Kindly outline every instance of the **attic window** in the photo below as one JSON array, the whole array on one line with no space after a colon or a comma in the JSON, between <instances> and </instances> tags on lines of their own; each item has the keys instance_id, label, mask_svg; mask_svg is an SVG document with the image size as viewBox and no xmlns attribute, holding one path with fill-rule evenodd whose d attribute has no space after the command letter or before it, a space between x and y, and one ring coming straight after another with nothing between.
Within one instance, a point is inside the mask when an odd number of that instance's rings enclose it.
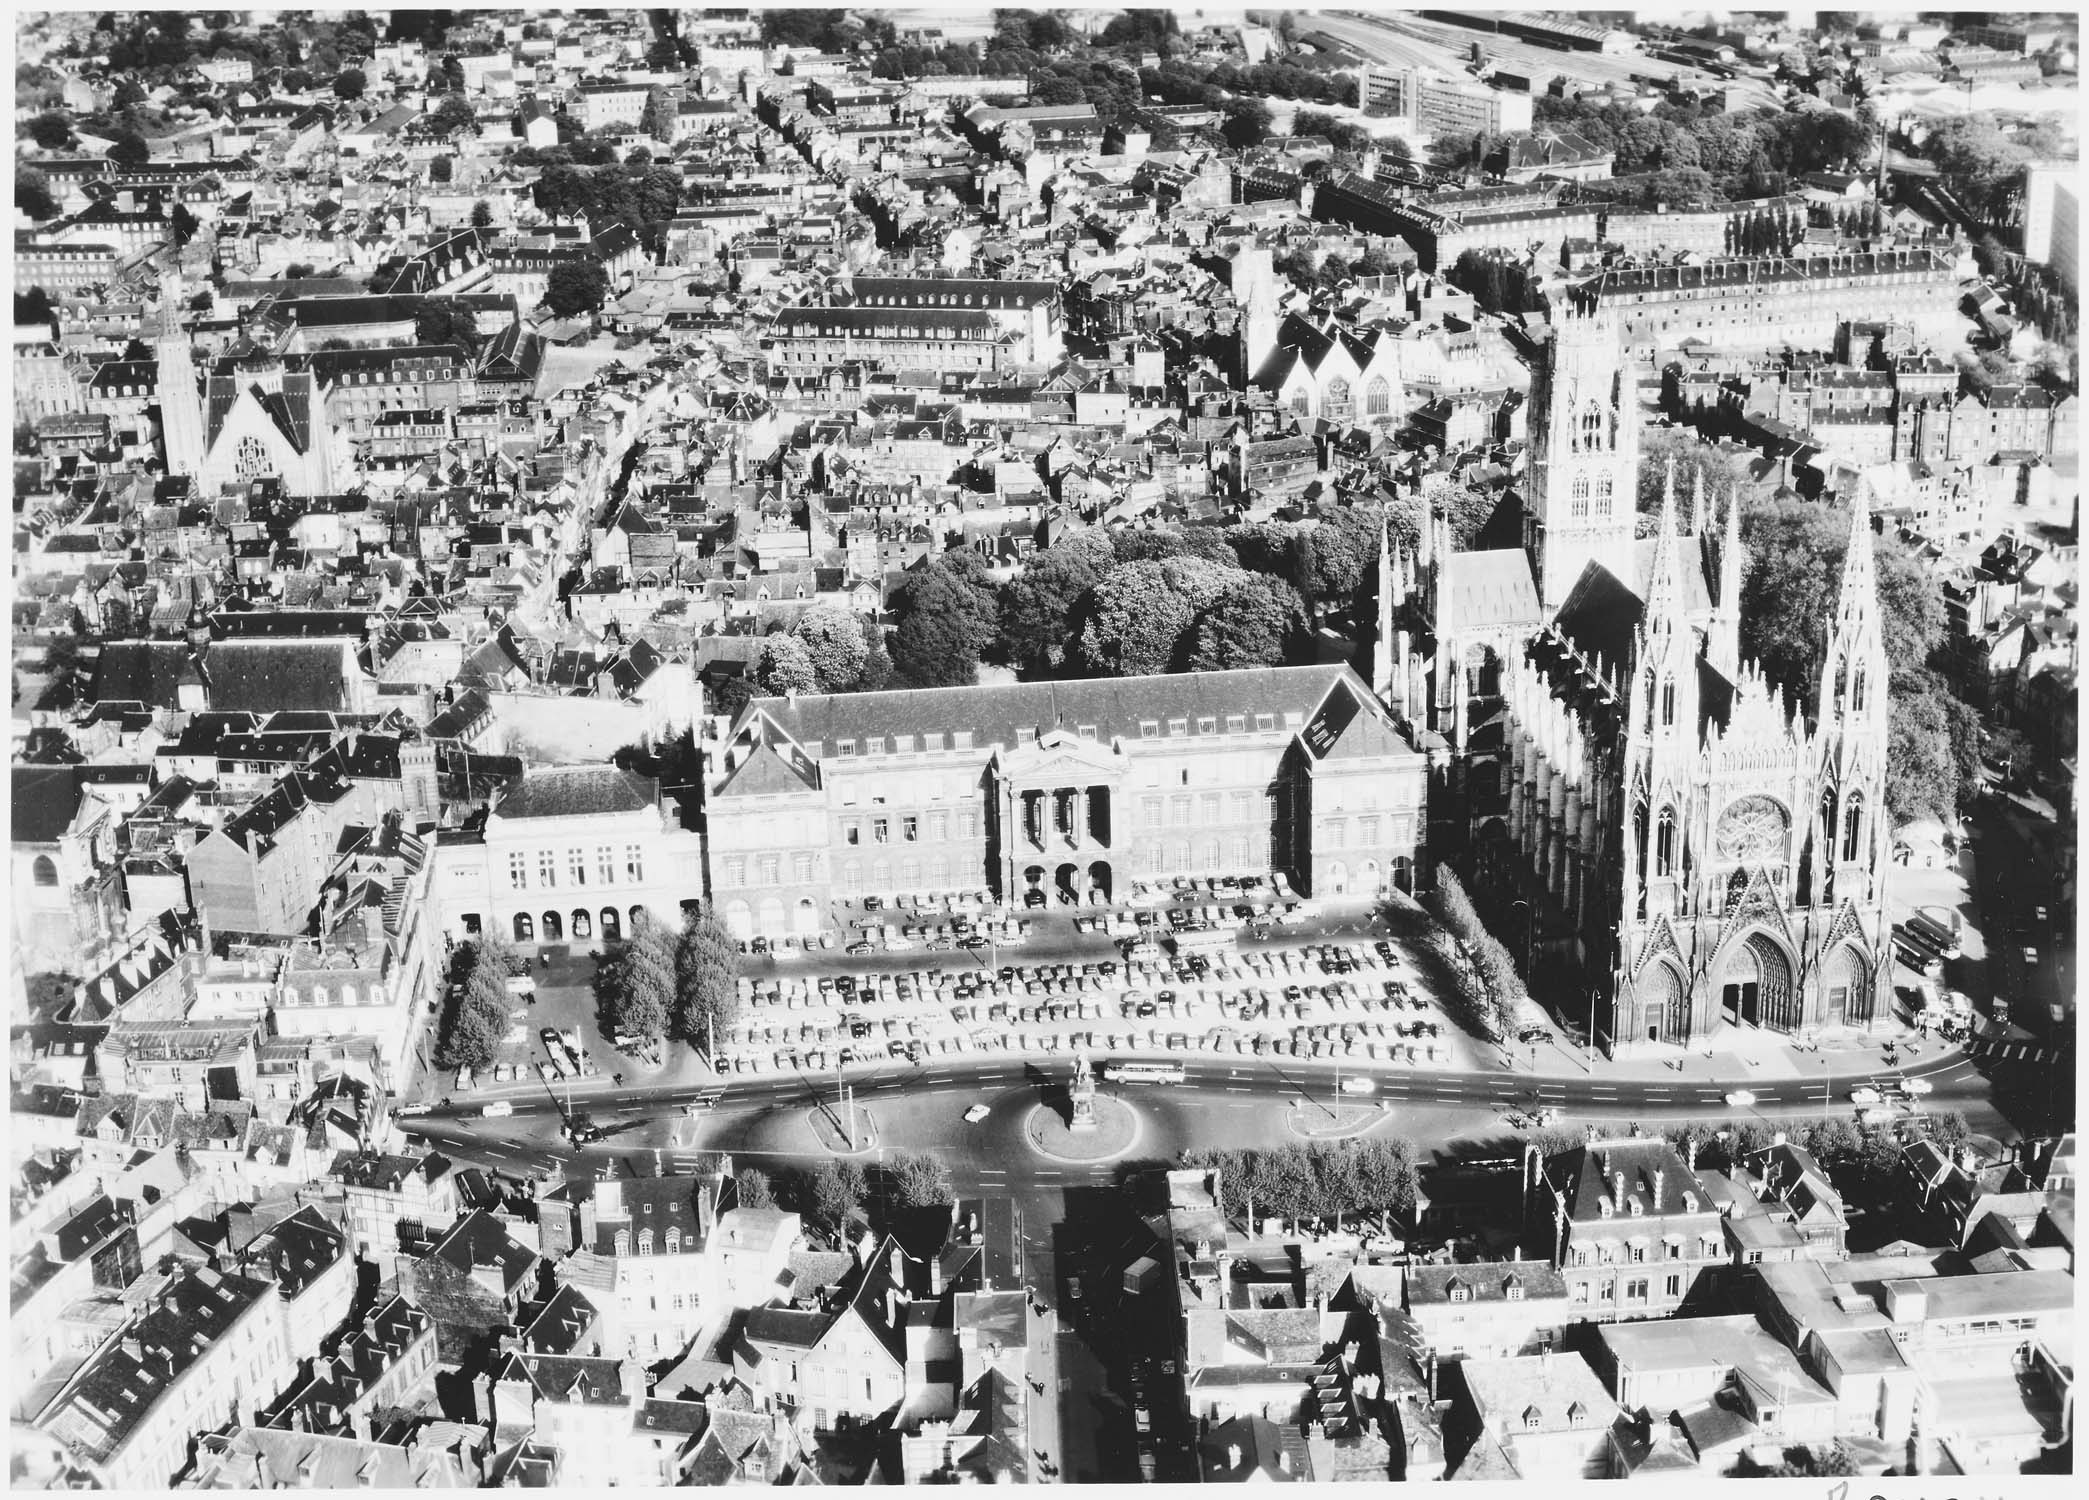
<instances>
[{"instance_id":1,"label":"attic window","mask_svg":"<svg viewBox=\"0 0 2089 1500\"><path fill-rule=\"evenodd\" d=\"M1256 727L1258 731L1272 731L1276 726L1275 715L1267 713L1257 713L1256 718Z\"/></svg>"},{"instance_id":2,"label":"attic window","mask_svg":"<svg viewBox=\"0 0 2089 1500\"><path fill-rule=\"evenodd\" d=\"M972 748L973 742L973 732L960 730L953 733L953 748L960 750L968 750Z\"/></svg>"},{"instance_id":3,"label":"attic window","mask_svg":"<svg viewBox=\"0 0 2089 1500\"><path fill-rule=\"evenodd\" d=\"M1080 739L1092 741L1096 740L1098 735L1097 725L1092 724L1078 725L1078 735Z\"/></svg>"},{"instance_id":4,"label":"attic window","mask_svg":"<svg viewBox=\"0 0 2089 1500\"><path fill-rule=\"evenodd\" d=\"M1226 717L1227 730L1228 734L1237 734L1245 732L1246 723L1244 715L1233 714Z\"/></svg>"},{"instance_id":5,"label":"attic window","mask_svg":"<svg viewBox=\"0 0 2089 1500\"><path fill-rule=\"evenodd\" d=\"M1471 1290L1461 1283L1455 1280L1447 1285L1448 1301L1455 1303L1463 1303L1471 1300Z\"/></svg>"},{"instance_id":6,"label":"attic window","mask_svg":"<svg viewBox=\"0 0 2089 1500\"><path fill-rule=\"evenodd\" d=\"M1186 718L1171 718L1168 722L1168 732L1171 736L1187 734L1188 730Z\"/></svg>"},{"instance_id":7,"label":"attic window","mask_svg":"<svg viewBox=\"0 0 2089 1500\"><path fill-rule=\"evenodd\" d=\"M927 732L922 735L922 750L931 752L942 750L944 746L944 736L939 732Z\"/></svg>"},{"instance_id":8,"label":"attic window","mask_svg":"<svg viewBox=\"0 0 2089 1500\"><path fill-rule=\"evenodd\" d=\"M836 752L839 757L854 757L856 753L856 742L852 739L842 739L837 741Z\"/></svg>"},{"instance_id":9,"label":"attic window","mask_svg":"<svg viewBox=\"0 0 2089 1500\"><path fill-rule=\"evenodd\" d=\"M1160 727L1158 721L1148 720L1141 720L1140 725L1141 739L1150 739L1158 737Z\"/></svg>"},{"instance_id":10,"label":"attic window","mask_svg":"<svg viewBox=\"0 0 2089 1500\"><path fill-rule=\"evenodd\" d=\"M885 753L885 741L883 736L873 736L866 739L864 749L866 755L881 755Z\"/></svg>"},{"instance_id":11,"label":"attic window","mask_svg":"<svg viewBox=\"0 0 2089 1500\"><path fill-rule=\"evenodd\" d=\"M910 735L896 735L893 739L893 749L895 754L905 754L912 753L914 749L914 737Z\"/></svg>"},{"instance_id":12,"label":"attic window","mask_svg":"<svg viewBox=\"0 0 2089 1500\"><path fill-rule=\"evenodd\" d=\"M1216 718L1211 716L1204 716L1197 719L1197 731L1201 736L1216 733Z\"/></svg>"}]
</instances>

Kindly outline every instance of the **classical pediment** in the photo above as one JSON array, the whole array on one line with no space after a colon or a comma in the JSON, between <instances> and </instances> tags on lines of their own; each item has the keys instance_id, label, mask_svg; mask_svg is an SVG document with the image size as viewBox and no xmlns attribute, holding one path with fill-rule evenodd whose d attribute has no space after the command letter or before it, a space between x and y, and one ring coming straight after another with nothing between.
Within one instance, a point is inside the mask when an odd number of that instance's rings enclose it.
<instances>
[{"instance_id":1,"label":"classical pediment","mask_svg":"<svg viewBox=\"0 0 2089 1500\"><path fill-rule=\"evenodd\" d=\"M1083 778L1113 778L1123 773L1126 759L1109 746L1060 728L1042 734L1036 742L1001 752L998 769L1010 781L1076 784Z\"/></svg>"}]
</instances>

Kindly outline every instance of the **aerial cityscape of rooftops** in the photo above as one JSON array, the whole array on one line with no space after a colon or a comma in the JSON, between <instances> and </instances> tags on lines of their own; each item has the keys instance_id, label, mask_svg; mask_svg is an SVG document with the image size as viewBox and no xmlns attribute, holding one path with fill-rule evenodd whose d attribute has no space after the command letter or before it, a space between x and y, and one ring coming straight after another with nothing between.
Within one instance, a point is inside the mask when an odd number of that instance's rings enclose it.
<instances>
[{"instance_id":1,"label":"aerial cityscape of rooftops","mask_svg":"<svg viewBox=\"0 0 2089 1500\"><path fill-rule=\"evenodd\" d=\"M11 1074L11 1483L20 1489L1803 1478L1927 1494L1958 1476L2072 1474L2079 364L2078 19L2071 12L938 9L71 11L16 19Z\"/></svg>"}]
</instances>

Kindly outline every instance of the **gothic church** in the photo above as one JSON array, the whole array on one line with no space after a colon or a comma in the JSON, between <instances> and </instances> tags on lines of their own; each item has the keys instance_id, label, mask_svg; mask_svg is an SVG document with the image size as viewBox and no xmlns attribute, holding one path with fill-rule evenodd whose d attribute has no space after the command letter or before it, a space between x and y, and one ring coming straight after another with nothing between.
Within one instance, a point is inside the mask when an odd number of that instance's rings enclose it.
<instances>
[{"instance_id":1,"label":"gothic church","mask_svg":"<svg viewBox=\"0 0 2089 1500\"><path fill-rule=\"evenodd\" d=\"M1482 883L1543 888L1529 925L1532 968L1581 973L1587 992L1559 997L1565 1017L1587 1017L1597 1044L1627 1054L1652 1044L1713 1045L1732 1027L1799 1033L1821 1026L1870 1025L1890 1015L1891 946L1883 896L1891 834L1883 806L1888 673L1879 627L1869 517L1857 511L1812 721L1739 650L1742 555L1737 497L1717 525L1698 485L1687 534L1680 529L1671 474L1654 536L1634 538L1640 449L1637 394L1613 318L1562 307L1533 376L1530 458L1520 546L1454 553L1443 518L1432 514L1417 549L1384 548L1376 687L1438 750L1431 838L1465 850Z\"/></svg>"}]
</instances>

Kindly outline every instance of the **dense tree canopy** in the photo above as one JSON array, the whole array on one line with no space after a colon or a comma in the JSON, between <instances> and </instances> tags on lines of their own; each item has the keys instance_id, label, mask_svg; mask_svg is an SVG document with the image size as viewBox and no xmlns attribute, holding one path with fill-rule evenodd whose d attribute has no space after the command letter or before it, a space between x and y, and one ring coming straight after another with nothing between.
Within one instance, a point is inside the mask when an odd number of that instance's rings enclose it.
<instances>
[{"instance_id":1,"label":"dense tree canopy","mask_svg":"<svg viewBox=\"0 0 2089 1500\"><path fill-rule=\"evenodd\" d=\"M689 911L677 940L674 957L674 997L671 1034L705 1048L714 1057L718 1043L738 1017L738 946L715 916L707 903Z\"/></svg>"},{"instance_id":2,"label":"dense tree canopy","mask_svg":"<svg viewBox=\"0 0 2089 1500\"><path fill-rule=\"evenodd\" d=\"M599 309L607 295L609 284L607 271L601 262L591 258L564 261L555 266L548 276L544 303L556 316L565 317Z\"/></svg>"},{"instance_id":3,"label":"dense tree canopy","mask_svg":"<svg viewBox=\"0 0 2089 1500\"><path fill-rule=\"evenodd\" d=\"M817 687L817 673L813 658L805 642L796 636L778 633L766 639L756 660L755 682L763 693L773 696L814 692Z\"/></svg>"},{"instance_id":4,"label":"dense tree canopy","mask_svg":"<svg viewBox=\"0 0 2089 1500\"><path fill-rule=\"evenodd\" d=\"M1310 632L1304 606L1295 588L1281 579L1261 574L1245 574L1202 609L1190 629L1185 666L1193 672L1282 665L1295 657Z\"/></svg>"},{"instance_id":5,"label":"dense tree canopy","mask_svg":"<svg viewBox=\"0 0 2089 1500\"><path fill-rule=\"evenodd\" d=\"M892 605L898 621L889 647L894 673L908 685L925 687L971 684L976 681L978 661L999 634L997 594L976 554L960 551L941 555L915 568L896 592Z\"/></svg>"},{"instance_id":6,"label":"dense tree canopy","mask_svg":"<svg viewBox=\"0 0 2089 1500\"><path fill-rule=\"evenodd\" d=\"M844 692L858 688L870 653L861 622L853 613L837 605L819 602L805 611L793 628L793 635L804 647L811 667L816 691L829 693Z\"/></svg>"},{"instance_id":7,"label":"dense tree canopy","mask_svg":"<svg viewBox=\"0 0 2089 1500\"><path fill-rule=\"evenodd\" d=\"M1080 531L1033 556L1000 596L998 656L1021 671L1050 672L1064 666L1075 628L1075 614L1094 585L1117 563L1109 535L1098 528Z\"/></svg>"}]
</instances>

